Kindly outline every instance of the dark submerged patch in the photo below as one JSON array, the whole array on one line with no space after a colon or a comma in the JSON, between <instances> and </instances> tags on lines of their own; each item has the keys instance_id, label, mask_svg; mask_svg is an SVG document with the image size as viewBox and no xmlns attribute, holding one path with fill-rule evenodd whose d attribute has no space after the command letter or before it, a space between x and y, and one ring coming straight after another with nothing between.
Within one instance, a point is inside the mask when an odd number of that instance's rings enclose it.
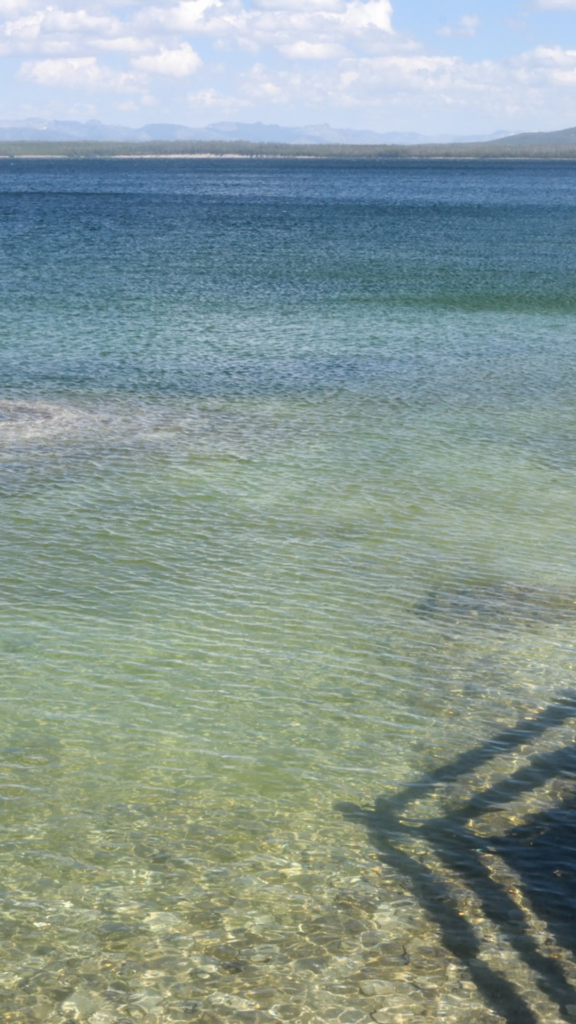
<instances>
[{"instance_id":1,"label":"dark submerged patch","mask_svg":"<svg viewBox=\"0 0 576 1024\"><path fill-rule=\"evenodd\" d=\"M576 593L569 593L505 582L462 585L444 585L429 591L414 607L418 615L456 625L476 625L504 629L524 628L528 629L576 621Z\"/></svg>"}]
</instances>

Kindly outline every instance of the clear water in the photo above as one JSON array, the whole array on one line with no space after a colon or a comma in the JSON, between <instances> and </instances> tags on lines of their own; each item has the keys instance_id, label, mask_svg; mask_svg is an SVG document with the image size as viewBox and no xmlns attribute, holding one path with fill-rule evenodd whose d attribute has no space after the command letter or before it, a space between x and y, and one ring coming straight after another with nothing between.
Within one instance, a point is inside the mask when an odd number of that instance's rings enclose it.
<instances>
[{"instance_id":1,"label":"clear water","mask_svg":"<svg viewBox=\"0 0 576 1024\"><path fill-rule=\"evenodd\" d=\"M565 759L506 801L496 787L524 767L573 742L570 716L532 737L530 724L574 684L576 611L576 340L576 164L370 163L315 161L21 161L0 163L1 714L0 719L0 1003L3 1021L176 1024L229 1022L508 1021L556 1021L576 1014L574 952L540 911L522 866L498 844L557 806L573 773ZM475 833L502 902L500 919L450 853L450 839L467 834L461 803L494 786L496 794ZM461 954L421 889L423 869L431 871L439 905L450 898L479 941ZM441 766L484 748L490 754L443 778ZM446 857L431 824L452 814ZM490 740L525 721L522 743ZM561 965L565 981L539 984L552 961Z\"/></svg>"}]
</instances>

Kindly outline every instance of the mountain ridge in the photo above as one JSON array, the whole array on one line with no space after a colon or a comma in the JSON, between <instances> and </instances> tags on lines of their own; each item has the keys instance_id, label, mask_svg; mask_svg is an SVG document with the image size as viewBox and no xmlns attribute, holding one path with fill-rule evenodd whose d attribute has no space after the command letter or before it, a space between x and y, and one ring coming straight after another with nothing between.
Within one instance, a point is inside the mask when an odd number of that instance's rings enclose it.
<instances>
[{"instance_id":1,"label":"mountain ridge","mask_svg":"<svg viewBox=\"0 0 576 1024\"><path fill-rule=\"evenodd\" d=\"M30 118L25 120L0 120L0 141L9 142L43 141L48 142L153 142L216 141L264 143L353 145L421 145L455 143L491 142L510 137L507 132L501 131L486 135L457 136L448 134L427 136L412 132L390 132L384 133L358 129L336 129L325 123L301 126L283 126L258 122L216 122L200 127L166 123L151 123L136 129L120 125L109 125L97 120L84 122L68 120L48 120L40 118Z\"/></svg>"},{"instance_id":2,"label":"mountain ridge","mask_svg":"<svg viewBox=\"0 0 576 1024\"><path fill-rule=\"evenodd\" d=\"M520 147L529 146L576 146L576 127L547 132L525 132L499 138L494 140L494 145L501 146L516 146Z\"/></svg>"}]
</instances>

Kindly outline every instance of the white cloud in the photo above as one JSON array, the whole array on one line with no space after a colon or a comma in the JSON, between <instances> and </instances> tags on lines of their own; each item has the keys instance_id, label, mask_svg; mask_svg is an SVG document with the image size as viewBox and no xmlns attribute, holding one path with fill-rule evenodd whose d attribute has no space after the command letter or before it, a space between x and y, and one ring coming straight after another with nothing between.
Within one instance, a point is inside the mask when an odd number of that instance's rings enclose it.
<instances>
[{"instance_id":1,"label":"white cloud","mask_svg":"<svg viewBox=\"0 0 576 1024\"><path fill-rule=\"evenodd\" d=\"M34 6L34 4L29 2L29 0L0 0L0 17L13 17L14 14L18 14Z\"/></svg>"},{"instance_id":2,"label":"white cloud","mask_svg":"<svg viewBox=\"0 0 576 1024\"><path fill-rule=\"evenodd\" d=\"M341 56L345 53L343 47L337 44L308 42L303 40L280 47L281 52L287 56L294 59L317 60L326 60Z\"/></svg>"},{"instance_id":3,"label":"white cloud","mask_svg":"<svg viewBox=\"0 0 576 1024\"><path fill-rule=\"evenodd\" d=\"M456 27L445 26L437 31L439 35L455 37L457 36L464 37L472 37L476 35L477 30L480 25L480 18L475 15L462 15L458 21Z\"/></svg>"},{"instance_id":4,"label":"white cloud","mask_svg":"<svg viewBox=\"0 0 576 1024\"><path fill-rule=\"evenodd\" d=\"M134 75L122 72L114 72L111 68L99 66L96 57L76 57L72 58L50 59L23 63L19 72L20 77L44 87L58 87L68 89L103 90L133 90L138 84Z\"/></svg>"},{"instance_id":5,"label":"white cloud","mask_svg":"<svg viewBox=\"0 0 576 1024\"><path fill-rule=\"evenodd\" d=\"M563 86L576 84L576 50L564 50L559 47L548 48L544 47L538 47L528 55L524 55L524 59L520 66L522 75L530 79L545 85L556 85Z\"/></svg>"},{"instance_id":6,"label":"white cloud","mask_svg":"<svg viewBox=\"0 0 576 1024\"><path fill-rule=\"evenodd\" d=\"M13 21L7 21L3 27L3 34L9 38L38 38L40 33L63 34L84 34L93 32L113 34L118 32L120 28L120 23L117 18L91 15L84 10L80 10L69 12L56 8L49 7Z\"/></svg>"},{"instance_id":7,"label":"white cloud","mask_svg":"<svg viewBox=\"0 0 576 1024\"><path fill-rule=\"evenodd\" d=\"M536 0L536 6L541 9L575 10L576 10L576 0Z\"/></svg>"},{"instance_id":8,"label":"white cloud","mask_svg":"<svg viewBox=\"0 0 576 1024\"><path fill-rule=\"evenodd\" d=\"M249 102L246 99L242 100L237 96L231 97L224 94L213 88L208 88L188 94L187 101L191 107L205 109L219 109L223 111L229 111L236 110L241 107L249 106Z\"/></svg>"},{"instance_id":9,"label":"white cloud","mask_svg":"<svg viewBox=\"0 0 576 1024\"><path fill-rule=\"evenodd\" d=\"M112 41L123 33L122 23L117 17L90 13L84 9L68 11L61 8L49 6L0 24L0 54L19 53L63 53L70 52L82 54L97 35Z\"/></svg>"},{"instance_id":10,"label":"white cloud","mask_svg":"<svg viewBox=\"0 0 576 1024\"><path fill-rule=\"evenodd\" d=\"M185 42L178 47L173 49L162 47L158 53L132 59L131 64L136 70L179 78L188 76L197 71L202 64L202 60L189 44Z\"/></svg>"},{"instance_id":11,"label":"white cloud","mask_svg":"<svg viewBox=\"0 0 576 1024\"><path fill-rule=\"evenodd\" d=\"M287 53L287 47L300 47L304 43L310 46L334 46L331 56L335 56L341 51L335 48L350 40L380 33L392 35L392 9L390 0L323 0L306 4L301 0L280 0L276 4L269 0L260 0L260 4L248 10L242 6L240 0L182 0L176 6L144 8L136 20L148 30L208 35L226 44L244 48L273 47ZM304 54L301 49L296 51L298 58Z\"/></svg>"},{"instance_id":12,"label":"white cloud","mask_svg":"<svg viewBox=\"0 0 576 1024\"><path fill-rule=\"evenodd\" d=\"M136 25L153 26L160 30L185 33L207 31L211 18L207 18L207 12L211 12L211 17L215 16L218 9L225 7L221 0L183 0L175 6L155 7L143 7L136 17ZM242 10L241 5L237 7Z\"/></svg>"},{"instance_id":13,"label":"white cloud","mask_svg":"<svg viewBox=\"0 0 576 1024\"><path fill-rule=\"evenodd\" d=\"M251 5L252 10L279 12L300 12L341 13L343 5L342 0L255 0Z\"/></svg>"},{"instance_id":14,"label":"white cloud","mask_svg":"<svg viewBox=\"0 0 576 1024\"><path fill-rule=\"evenodd\" d=\"M27 10L22 5L33 0L0 0L0 4L10 4L10 12L3 22L0 14L0 54L8 55L85 57L103 50L147 55L133 67L153 73L182 77L197 70L200 65L200 57L191 46L189 36L205 37L206 42L229 51L237 50L246 52L271 49L292 60L333 60L345 55L349 48L374 50L388 45L393 38L391 1L386 0L255 0L254 7L245 7L242 0L184 0L159 6L129 6L106 12L106 0L86 0L85 7L75 8L73 0L61 0L61 6L49 5Z\"/></svg>"},{"instance_id":15,"label":"white cloud","mask_svg":"<svg viewBox=\"0 0 576 1024\"><path fill-rule=\"evenodd\" d=\"M392 33L391 19L392 15L392 8L389 0L368 0L364 2L360 0L352 0L346 6L341 16L341 23L344 29L353 32L360 32L366 29L372 30L376 29L386 33Z\"/></svg>"},{"instance_id":16,"label":"white cloud","mask_svg":"<svg viewBox=\"0 0 576 1024\"><path fill-rule=\"evenodd\" d=\"M0 17L10 16L14 16L35 7L33 0L0 0Z\"/></svg>"},{"instance_id":17,"label":"white cloud","mask_svg":"<svg viewBox=\"0 0 576 1024\"><path fill-rule=\"evenodd\" d=\"M302 111L302 116L326 117L329 110L406 111L406 119L416 112L461 111L461 121L478 113L485 121L521 112L543 119L551 111L555 120L576 121L576 51L559 46L539 47L506 60L464 60L461 56L427 53L415 40L394 31L391 0L163 0L94 0L58 0L58 4L39 5L39 0L0 0L0 54L23 56L19 80L42 88L38 102L60 90L116 92L115 104L154 102L145 92L151 83L162 99L167 120L183 114L170 111L170 79L179 80L198 73L198 89L187 98L198 109L245 110L261 120L273 105ZM475 35L481 20L471 12L442 32L448 38ZM576 9L576 0L533 0L541 8ZM182 91L171 90L178 102L185 102Z\"/></svg>"},{"instance_id":18,"label":"white cloud","mask_svg":"<svg viewBox=\"0 0 576 1024\"><path fill-rule=\"evenodd\" d=\"M544 118L554 103L557 118L563 106L568 120L574 105L574 86L576 82L576 51L539 48L504 62L487 60L468 62L457 56L432 56L421 53L401 53L372 56L348 57L316 66L274 69L260 62L241 78L237 95L254 103L265 100L275 105L324 110L329 109L386 110L389 116L395 112L429 111L431 116L438 116L442 110L468 117L493 115L496 109L502 118L530 115Z\"/></svg>"},{"instance_id":19,"label":"white cloud","mask_svg":"<svg viewBox=\"0 0 576 1024\"><path fill-rule=\"evenodd\" d=\"M140 53L154 49L155 45L154 39L134 35L126 36L121 36L113 38L94 38L92 44L96 49L124 53Z\"/></svg>"}]
</instances>

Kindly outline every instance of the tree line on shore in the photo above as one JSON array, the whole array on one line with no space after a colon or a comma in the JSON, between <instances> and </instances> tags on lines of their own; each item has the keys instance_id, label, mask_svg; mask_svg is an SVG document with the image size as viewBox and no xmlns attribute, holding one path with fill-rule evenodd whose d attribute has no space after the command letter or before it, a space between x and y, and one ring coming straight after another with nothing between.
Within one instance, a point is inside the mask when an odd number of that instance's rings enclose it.
<instances>
[{"instance_id":1,"label":"tree line on shore","mask_svg":"<svg viewBox=\"0 0 576 1024\"><path fill-rule=\"evenodd\" d=\"M66 142L23 141L11 142L0 142L0 157L7 158L45 157L79 159L146 157L198 157L202 156L223 157L361 159L378 160L447 159L576 159L576 144L531 143L503 144L500 140L491 143L466 143L399 145L296 144L280 143L254 143L239 141L221 141L111 142L76 141Z\"/></svg>"}]
</instances>

